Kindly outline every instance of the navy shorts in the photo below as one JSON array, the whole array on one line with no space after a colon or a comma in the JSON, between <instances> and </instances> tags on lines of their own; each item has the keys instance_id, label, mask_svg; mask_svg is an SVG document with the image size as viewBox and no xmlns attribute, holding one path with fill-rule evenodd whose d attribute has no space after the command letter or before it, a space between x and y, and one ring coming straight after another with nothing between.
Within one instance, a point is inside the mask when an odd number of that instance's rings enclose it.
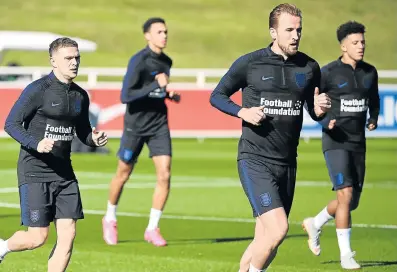
<instances>
[{"instance_id":1,"label":"navy shorts","mask_svg":"<svg viewBox=\"0 0 397 272\"><path fill-rule=\"evenodd\" d=\"M342 189L346 187L352 187L356 191L361 192L363 187L365 175L366 165L365 166L366 153L364 152L349 151L340 149L335 150L329 150L324 152L324 155L329 175L333 185L333 190L338 190Z\"/></svg>"},{"instance_id":2,"label":"navy shorts","mask_svg":"<svg viewBox=\"0 0 397 272\"><path fill-rule=\"evenodd\" d=\"M283 207L288 217L291 210L294 194L296 179L296 167L273 164L266 161L255 159L244 159L238 161L238 168L240 179L246 195L252 208L254 217L257 217L267 212L276 208Z\"/></svg>"},{"instance_id":3,"label":"navy shorts","mask_svg":"<svg viewBox=\"0 0 397 272\"><path fill-rule=\"evenodd\" d=\"M124 130L121 140L120 147L118 151L118 155L119 159L126 163L131 164L136 163L139 156L145 143L146 143L149 149L150 154L149 155L150 157L164 155L172 156L172 147L170 133L169 131L157 134L150 136L139 136L135 135L130 131Z\"/></svg>"},{"instance_id":4,"label":"navy shorts","mask_svg":"<svg viewBox=\"0 0 397 272\"><path fill-rule=\"evenodd\" d=\"M28 227L47 227L55 219L83 219L84 217L80 193L77 181L75 179L70 181L37 182L33 183L22 184L19 189L21 212L21 224Z\"/></svg>"}]
</instances>

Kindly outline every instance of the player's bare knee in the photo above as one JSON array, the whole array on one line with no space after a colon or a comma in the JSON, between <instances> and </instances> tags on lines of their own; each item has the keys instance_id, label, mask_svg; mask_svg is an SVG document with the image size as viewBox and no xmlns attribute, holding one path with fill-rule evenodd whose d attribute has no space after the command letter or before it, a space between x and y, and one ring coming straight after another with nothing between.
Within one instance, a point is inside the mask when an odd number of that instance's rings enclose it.
<instances>
[{"instance_id":1,"label":"player's bare knee","mask_svg":"<svg viewBox=\"0 0 397 272\"><path fill-rule=\"evenodd\" d=\"M284 240L288 232L289 228L289 227L288 223L284 223L280 225L278 229L273 235L273 244L274 248L278 247Z\"/></svg>"},{"instance_id":2,"label":"player's bare knee","mask_svg":"<svg viewBox=\"0 0 397 272\"><path fill-rule=\"evenodd\" d=\"M350 205L350 204L352 200L353 195L353 191L352 187L345 187L345 188L338 190L337 193L338 205Z\"/></svg>"},{"instance_id":3,"label":"player's bare knee","mask_svg":"<svg viewBox=\"0 0 397 272\"><path fill-rule=\"evenodd\" d=\"M279 246L284 240L288 232L289 228L288 222L278 222L277 225L270 228L267 228L265 232L266 233L264 237L262 237L268 241L271 240L270 245L271 250L273 250Z\"/></svg>"},{"instance_id":4,"label":"player's bare knee","mask_svg":"<svg viewBox=\"0 0 397 272\"><path fill-rule=\"evenodd\" d=\"M76 230L74 226L72 226L68 228L63 230L62 235L63 236L59 238L63 239L66 243L71 242L75 239L76 235Z\"/></svg>"},{"instance_id":5,"label":"player's bare knee","mask_svg":"<svg viewBox=\"0 0 397 272\"><path fill-rule=\"evenodd\" d=\"M125 167L119 167L116 174L116 178L117 182L123 185L124 184L128 181L129 178L132 171L132 166L127 166Z\"/></svg>"},{"instance_id":6,"label":"player's bare knee","mask_svg":"<svg viewBox=\"0 0 397 272\"><path fill-rule=\"evenodd\" d=\"M29 249L34 249L40 247L46 243L48 236L48 228L29 228L28 232L29 232L30 237L29 246L28 244Z\"/></svg>"},{"instance_id":7,"label":"player's bare knee","mask_svg":"<svg viewBox=\"0 0 397 272\"><path fill-rule=\"evenodd\" d=\"M168 169L164 169L160 171L159 171L158 175L157 173L158 183L163 186L169 187L170 175L171 177L170 171Z\"/></svg>"},{"instance_id":8,"label":"player's bare knee","mask_svg":"<svg viewBox=\"0 0 397 272\"><path fill-rule=\"evenodd\" d=\"M121 185L124 185L128 180L129 179L129 175L124 173L118 173L116 176L117 183Z\"/></svg>"}]
</instances>

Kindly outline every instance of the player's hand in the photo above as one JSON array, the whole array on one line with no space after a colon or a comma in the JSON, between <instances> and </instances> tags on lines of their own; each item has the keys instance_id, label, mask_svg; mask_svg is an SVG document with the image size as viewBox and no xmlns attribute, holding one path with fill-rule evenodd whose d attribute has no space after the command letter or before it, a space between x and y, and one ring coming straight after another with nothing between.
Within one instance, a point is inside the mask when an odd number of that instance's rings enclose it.
<instances>
[{"instance_id":1,"label":"player's hand","mask_svg":"<svg viewBox=\"0 0 397 272\"><path fill-rule=\"evenodd\" d=\"M156 81L157 80L160 87L164 87L168 85L169 81L169 80L168 76L164 73L160 73L155 76Z\"/></svg>"},{"instance_id":2,"label":"player's hand","mask_svg":"<svg viewBox=\"0 0 397 272\"><path fill-rule=\"evenodd\" d=\"M330 120L330 121L328 125L328 129L331 130L335 127L336 121L337 120L334 119Z\"/></svg>"},{"instance_id":3,"label":"player's hand","mask_svg":"<svg viewBox=\"0 0 397 272\"><path fill-rule=\"evenodd\" d=\"M367 127L369 131L371 131L375 129L377 127L373 124L368 124Z\"/></svg>"},{"instance_id":4,"label":"player's hand","mask_svg":"<svg viewBox=\"0 0 397 272\"><path fill-rule=\"evenodd\" d=\"M366 126L369 131L372 131L376 129L377 127L376 121L373 121L373 119L369 119L367 124Z\"/></svg>"},{"instance_id":5,"label":"player's hand","mask_svg":"<svg viewBox=\"0 0 397 272\"><path fill-rule=\"evenodd\" d=\"M265 119L266 117L263 110L265 106L259 106L261 107L242 108L238 113L238 117L242 119L247 122L256 126L259 126L261 121Z\"/></svg>"},{"instance_id":6,"label":"player's hand","mask_svg":"<svg viewBox=\"0 0 397 272\"><path fill-rule=\"evenodd\" d=\"M108 138L105 132L101 131L97 131L95 127L93 127L92 130L92 138L96 146L104 146L108 142Z\"/></svg>"},{"instance_id":7,"label":"player's hand","mask_svg":"<svg viewBox=\"0 0 397 272\"><path fill-rule=\"evenodd\" d=\"M172 91L168 92L168 97L172 100L178 103L180 102L181 96L178 92L177 92Z\"/></svg>"},{"instance_id":8,"label":"player's hand","mask_svg":"<svg viewBox=\"0 0 397 272\"><path fill-rule=\"evenodd\" d=\"M330 110L331 106L331 100L327 94L325 93L320 94L319 92L319 88L317 87L315 88L314 101L314 108L315 114L319 117L326 113L326 112Z\"/></svg>"},{"instance_id":9,"label":"player's hand","mask_svg":"<svg viewBox=\"0 0 397 272\"><path fill-rule=\"evenodd\" d=\"M39 143L37 147L37 151L40 153L48 153L52 151L54 144L55 141L50 139L44 138Z\"/></svg>"}]
</instances>

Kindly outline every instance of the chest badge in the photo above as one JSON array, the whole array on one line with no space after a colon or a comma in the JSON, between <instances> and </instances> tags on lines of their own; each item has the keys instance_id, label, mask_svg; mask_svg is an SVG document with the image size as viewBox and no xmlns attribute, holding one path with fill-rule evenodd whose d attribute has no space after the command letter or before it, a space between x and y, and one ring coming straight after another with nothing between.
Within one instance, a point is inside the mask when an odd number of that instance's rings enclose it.
<instances>
[{"instance_id":1,"label":"chest badge","mask_svg":"<svg viewBox=\"0 0 397 272\"><path fill-rule=\"evenodd\" d=\"M81 112L81 107L82 107L81 103L82 105L82 101L81 99L77 99L75 102L74 109L77 114Z\"/></svg>"},{"instance_id":2,"label":"chest badge","mask_svg":"<svg viewBox=\"0 0 397 272\"><path fill-rule=\"evenodd\" d=\"M307 80L306 78L306 74L304 73L295 73L295 81L298 88L302 88L306 87Z\"/></svg>"}]
</instances>

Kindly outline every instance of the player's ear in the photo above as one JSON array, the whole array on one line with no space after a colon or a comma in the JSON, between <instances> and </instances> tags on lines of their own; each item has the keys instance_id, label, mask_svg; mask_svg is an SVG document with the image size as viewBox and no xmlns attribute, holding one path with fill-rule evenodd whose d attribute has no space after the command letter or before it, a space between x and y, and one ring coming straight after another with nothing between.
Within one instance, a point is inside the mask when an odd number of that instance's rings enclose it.
<instances>
[{"instance_id":1,"label":"player's ear","mask_svg":"<svg viewBox=\"0 0 397 272\"><path fill-rule=\"evenodd\" d=\"M150 34L151 33L148 32L144 33L144 35L145 39L148 43L150 39Z\"/></svg>"},{"instance_id":2,"label":"player's ear","mask_svg":"<svg viewBox=\"0 0 397 272\"><path fill-rule=\"evenodd\" d=\"M277 34L276 29L275 28L271 28L269 29L271 37L273 41L276 40Z\"/></svg>"},{"instance_id":3,"label":"player's ear","mask_svg":"<svg viewBox=\"0 0 397 272\"><path fill-rule=\"evenodd\" d=\"M346 41L344 40L342 40L340 44L341 51L343 52L347 52L347 50Z\"/></svg>"},{"instance_id":4,"label":"player's ear","mask_svg":"<svg viewBox=\"0 0 397 272\"><path fill-rule=\"evenodd\" d=\"M53 68L57 68L56 62L54 58L54 56L50 56L50 61L51 65Z\"/></svg>"}]
</instances>

